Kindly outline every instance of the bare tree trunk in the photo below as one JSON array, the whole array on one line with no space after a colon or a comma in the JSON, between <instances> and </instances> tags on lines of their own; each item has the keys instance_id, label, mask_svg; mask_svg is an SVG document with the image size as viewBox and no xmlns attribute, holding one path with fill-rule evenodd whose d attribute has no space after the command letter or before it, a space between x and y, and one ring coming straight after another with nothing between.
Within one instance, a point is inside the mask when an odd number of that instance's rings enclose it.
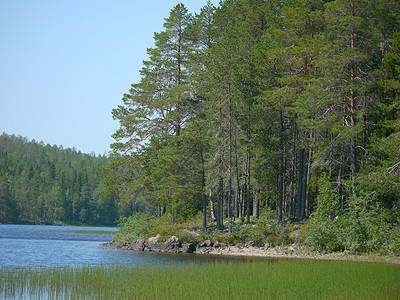
<instances>
[{"instance_id":1,"label":"bare tree trunk","mask_svg":"<svg viewBox=\"0 0 400 300\"><path fill-rule=\"evenodd\" d=\"M200 154L201 166L202 186L201 191L202 195L203 215L203 228L205 229L207 226L207 209L206 190L206 182L204 164L205 164L204 159L202 146L200 143Z\"/></svg>"},{"instance_id":2,"label":"bare tree trunk","mask_svg":"<svg viewBox=\"0 0 400 300\"><path fill-rule=\"evenodd\" d=\"M250 223L250 186L251 188L250 181L250 157L250 149L248 149L248 156L247 160L248 162L247 164L248 168L247 175L248 173L247 186L247 223Z\"/></svg>"},{"instance_id":3,"label":"bare tree trunk","mask_svg":"<svg viewBox=\"0 0 400 300\"><path fill-rule=\"evenodd\" d=\"M289 194L287 198L287 207L288 219L291 220L292 216L292 207L294 192L294 185L292 181L290 181L289 186Z\"/></svg>"},{"instance_id":4,"label":"bare tree trunk","mask_svg":"<svg viewBox=\"0 0 400 300\"><path fill-rule=\"evenodd\" d=\"M355 194L355 179L357 171L357 146L356 135L352 135L351 140L351 168L353 187L353 194ZM350 118L351 126L354 127L355 125L355 115L356 103L356 99L355 92L352 86L350 89ZM350 66L350 79L353 86L355 79L355 68L353 60ZM353 27L350 34L351 49L355 48L355 33ZM354 1L351 4L351 15L354 16Z\"/></svg>"},{"instance_id":5,"label":"bare tree trunk","mask_svg":"<svg viewBox=\"0 0 400 300\"><path fill-rule=\"evenodd\" d=\"M217 227L222 227L223 221L223 214L222 209L223 209L222 205L223 193L223 180L222 176L219 176L218 193L217 213Z\"/></svg>"},{"instance_id":6,"label":"bare tree trunk","mask_svg":"<svg viewBox=\"0 0 400 300\"><path fill-rule=\"evenodd\" d=\"M253 218L258 218L259 216L259 200L257 196L257 191L254 192L253 205Z\"/></svg>"},{"instance_id":7,"label":"bare tree trunk","mask_svg":"<svg viewBox=\"0 0 400 300\"><path fill-rule=\"evenodd\" d=\"M302 183L302 193L301 212L301 219L302 221L305 217L306 211L307 188L308 177L309 171L308 173L309 163L308 156L307 152L304 152L304 158L303 156L304 162L303 170Z\"/></svg>"},{"instance_id":8,"label":"bare tree trunk","mask_svg":"<svg viewBox=\"0 0 400 300\"><path fill-rule=\"evenodd\" d=\"M165 207L163 206L158 206L158 211L159 217L162 217L165 213Z\"/></svg>"},{"instance_id":9,"label":"bare tree trunk","mask_svg":"<svg viewBox=\"0 0 400 300\"><path fill-rule=\"evenodd\" d=\"M234 204L233 211L233 220L235 221L238 216L237 213L238 215L238 194L237 189L235 189L234 194L234 201L233 206Z\"/></svg>"},{"instance_id":10,"label":"bare tree trunk","mask_svg":"<svg viewBox=\"0 0 400 300\"><path fill-rule=\"evenodd\" d=\"M301 214L303 202L303 182L304 158L304 154L305 150L302 148L300 149L299 158L299 169L298 186L297 205L297 220L300 221L302 220L302 214Z\"/></svg>"},{"instance_id":11,"label":"bare tree trunk","mask_svg":"<svg viewBox=\"0 0 400 300\"><path fill-rule=\"evenodd\" d=\"M212 199L212 190L210 187L209 192L209 196L210 210L211 222L215 222L216 220L215 214L214 211L214 205Z\"/></svg>"},{"instance_id":12,"label":"bare tree trunk","mask_svg":"<svg viewBox=\"0 0 400 300\"><path fill-rule=\"evenodd\" d=\"M229 133L228 150L228 170L227 174L228 178L228 190L227 213L228 221L230 222L232 221L231 212L231 208L232 186L232 177L231 173L232 173L231 169L232 165L232 107L231 94L230 96L231 90L231 86L229 82L228 87L228 91L229 95L228 100L228 106L229 110L228 119L228 129Z\"/></svg>"},{"instance_id":13,"label":"bare tree trunk","mask_svg":"<svg viewBox=\"0 0 400 300\"><path fill-rule=\"evenodd\" d=\"M235 141L234 145L235 149L235 159L236 177L236 192L237 202L235 208L237 211L237 205L239 205L239 211L240 217L243 223L242 217L241 202L241 193L239 176L238 167L238 159L237 148L237 144L236 133L235 135ZM238 217L237 212L235 214L236 217Z\"/></svg>"},{"instance_id":14,"label":"bare tree trunk","mask_svg":"<svg viewBox=\"0 0 400 300\"><path fill-rule=\"evenodd\" d=\"M245 213L244 206L244 191L245 189L243 188L241 189L240 190L240 219L243 224L244 222L244 211Z\"/></svg>"},{"instance_id":15,"label":"bare tree trunk","mask_svg":"<svg viewBox=\"0 0 400 300\"><path fill-rule=\"evenodd\" d=\"M279 145L279 149L280 155L279 153L278 174L278 190L277 209L277 218L279 222L282 221L282 214L283 192L283 114L282 110L280 110L279 115Z\"/></svg>"},{"instance_id":16,"label":"bare tree trunk","mask_svg":"<svg viewBox=\"0 0 400 300\"><path fill-rule=\"evenodd\" d=\"M203 212L203 228L205 229L207 226L207 202L206 198L205 181L205 176L204 171L203 169L202 176L202 194Z\"/></svg>"}]
</instances>

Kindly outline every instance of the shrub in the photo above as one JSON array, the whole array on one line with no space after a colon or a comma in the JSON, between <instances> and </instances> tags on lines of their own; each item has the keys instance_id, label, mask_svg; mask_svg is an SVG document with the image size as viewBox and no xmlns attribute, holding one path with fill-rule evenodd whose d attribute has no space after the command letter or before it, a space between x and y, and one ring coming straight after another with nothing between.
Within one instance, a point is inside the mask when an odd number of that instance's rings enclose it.
<instances>
[{"instance_id":1,"label":"shrub","mask_svg":"<svg viewBox=\"0 0 400 300\"><path fill-rule=\"evenodd\" d=\"M113 238L118 242L132 242L132 241L145 236L150 232L155 225L155 218L150 215L142 213L135 213L127 218L125 217L120 220L118 226L119 230L113 234Z\"/></svg>"},{"instance_id":2,"label":"shrub","mask_svg":"<svg viewBox=\"0 0 400 300\"><path fill-rule=\"evenodd\" d=\"M335 251L340 250L340 246L337 241L335 223L334 221L337 216L339 205L339 197L336 192L331 187L326 174L321 180L319 193L317 197L317 206L316 211L312 214L309 222L304 225L305 233L305 242L319 251Z\"/></svg>"}]
</instances>

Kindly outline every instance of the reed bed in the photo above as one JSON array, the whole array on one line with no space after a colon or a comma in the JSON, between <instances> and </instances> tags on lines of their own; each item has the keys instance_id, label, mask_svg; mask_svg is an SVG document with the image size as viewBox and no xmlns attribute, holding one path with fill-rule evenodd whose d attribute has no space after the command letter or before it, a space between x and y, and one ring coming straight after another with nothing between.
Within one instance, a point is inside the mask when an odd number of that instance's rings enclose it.
<instances>
[{"instance_id":1,"label":"reed bed","mask_svg":"<svg viewBox=\"0 0 400 300\"><path fill-rule=\"evenodd\" d=\"M342 261L283 260L281 261L260 261L177 265L139 266L111 265L113 266L51 267L9 269L5 267L0 269L0 298L20 298L33 296L37 299L400 299L400 266L392 264Z\"/></svg>"}]
</instances>

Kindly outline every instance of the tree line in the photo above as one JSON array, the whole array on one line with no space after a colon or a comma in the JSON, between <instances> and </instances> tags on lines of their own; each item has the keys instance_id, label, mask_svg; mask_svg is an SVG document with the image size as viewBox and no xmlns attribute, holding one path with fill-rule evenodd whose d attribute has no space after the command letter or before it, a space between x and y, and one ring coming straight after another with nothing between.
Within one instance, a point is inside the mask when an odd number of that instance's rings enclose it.
<instances>
[{"instance_id":1,"label":"tree line","mask_svg":"<svg viewBox=\"0 0 400 300\"><path fill-rule=\"evenodd\" d=\"M102 185L96 172L97 168L106 165L110 159L104 155L84 154L74 149L46 145L42 142L30 141L23 137L3 133L0 137L0 223L68 224L113 225L123 212L118 208L116 196L105 197L101 193Z\"/></svg>"},{"instance_id":2,"label":"tree line","mask_svg":"<svg viewBox=\"0 0 400 300\"><path fill-rule=\"evenodd\" d=\"M267 208L276 212L277 221L298 222L310 218L333 221L342 214L361 215L365 212L387 224L399 224L400 194L400 79L400 2L393 0L224 0L216 7L209 1L199 12L191 15L183 4L176 5L165 20L163 31L154 34L154 47L147 49L148 57L140 71L141 78L122 98L123 103L112 111L114 119L120 121L120 128L114 133L113 156L111 163L100 170L106 193L119 196L122 204L149 209L144 203L156 208L160 216L168 211L176 222L183 221L199 213L203 213L203 226L213 223L220 227L227 221L249 222Z\"/></svg>"}]
</instances>

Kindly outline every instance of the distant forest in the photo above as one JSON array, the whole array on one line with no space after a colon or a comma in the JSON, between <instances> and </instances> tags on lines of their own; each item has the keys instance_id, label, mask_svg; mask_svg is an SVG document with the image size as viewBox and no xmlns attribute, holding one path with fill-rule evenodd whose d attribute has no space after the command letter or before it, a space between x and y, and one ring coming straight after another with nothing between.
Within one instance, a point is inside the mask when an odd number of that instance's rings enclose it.
<instances>
[{"instance_id":1,"label":"distant forest","mask_svg":"<svg viewBox=\"0 0 400 300\"><path fill-rule=\"evenodd\" d=\"M0 137L0 223L68 224L107 225L114 225L120 214L115 196L104 197L101 193L102 187L96 169L107 164L110 159L106 156L98 156L82 153L74 149L63 149L62 147L46 145L42 142L30 141L23 137L3 133Z\"/></svg>"}]
</instances>

